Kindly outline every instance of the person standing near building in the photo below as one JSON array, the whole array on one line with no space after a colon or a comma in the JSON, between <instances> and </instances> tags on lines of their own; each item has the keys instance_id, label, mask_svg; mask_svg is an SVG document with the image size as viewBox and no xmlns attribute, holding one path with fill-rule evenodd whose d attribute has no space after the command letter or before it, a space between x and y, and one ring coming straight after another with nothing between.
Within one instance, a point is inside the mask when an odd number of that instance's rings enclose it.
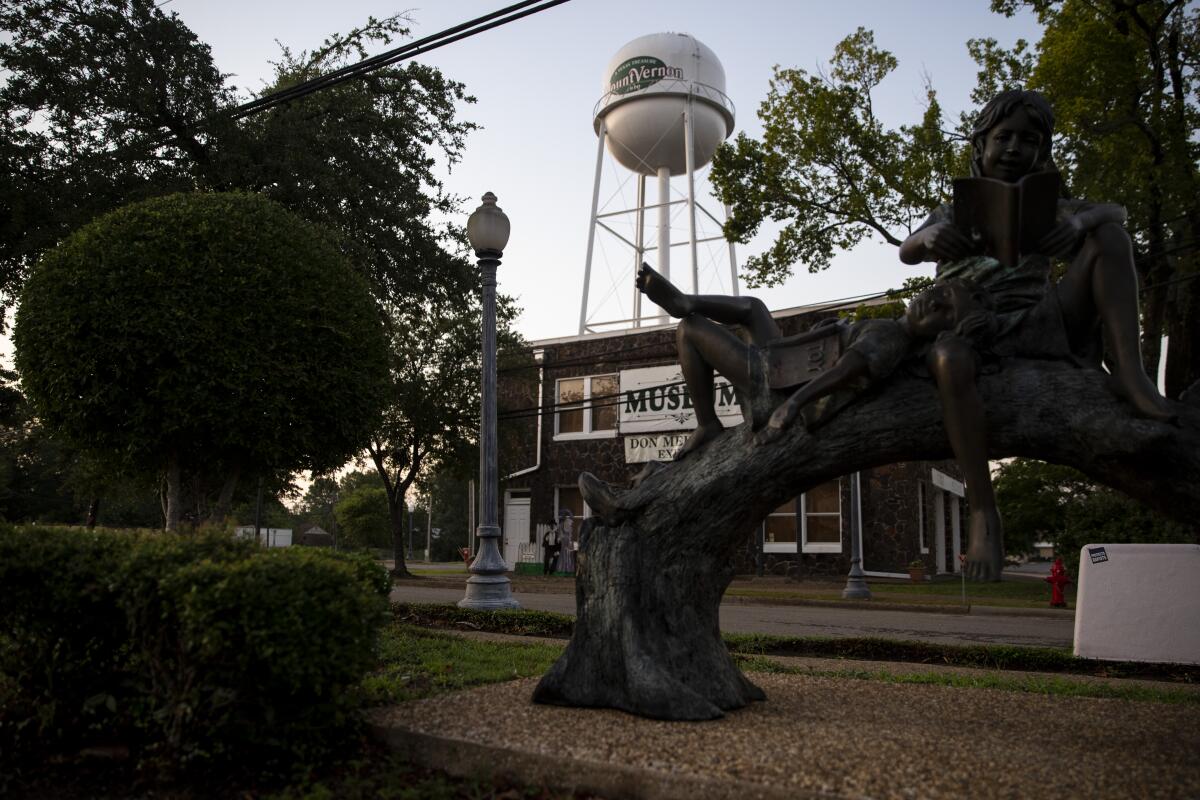
<instances>
[{"instance_id":1,"label":"person standing near building","mask_svg":"<svg viewBox=\"0 0 1200 800\"><path fill-rule=\"evenodd\" d=\"M550 524L542 537L543 557L543 566L545 575L550 575L556 562L560 549L560 542L557 522L552 515Z\"/></svg>"},{"instance_id":2,"label":"person standing near building","mask_svg":"<svg viewBox=\"0 0 1200 800\"><path fill-rule=\"evenodd\" d=\"M574 540L573 531L573 513L568 509L561 509L559 513L559 524L557 530L560 550L555 567L555 572L574 575L575 569Z\"/></svg>"}]
</instances>

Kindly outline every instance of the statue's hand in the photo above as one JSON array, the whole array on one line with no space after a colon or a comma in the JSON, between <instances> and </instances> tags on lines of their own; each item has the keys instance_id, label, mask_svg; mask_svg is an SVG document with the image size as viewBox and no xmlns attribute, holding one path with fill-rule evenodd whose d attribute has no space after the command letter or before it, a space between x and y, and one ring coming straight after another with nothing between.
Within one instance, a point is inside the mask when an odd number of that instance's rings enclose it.
<instances>
[{"instance_id":1,"label":"statue's hand","mask_svg":"<svg viewBox=\"0 0 1200 800\"><path fill-rule=\"evenodd\" d=\"M1082 223L1076 215L1068 217L1047 234L1038 244L1037 249L1042 254L1056 258L1065 258L1075 251L1080 241L1086 232Z\"/></svg>"},{"instance_id":2,"label":"statue's hand","mask_svg":"<svg viewBox=\"0 0 1200 800\"><path fill-rule=\"evenodd\" d=\"M789 399L775 409L768 422L756 435L756 441L760 444L769 444L780 438L788 427L792 425L800 410L798 405Z\"/></svg>"},{"instance_id":3,"label":"statue's hand","mask_svg":"<svg viewBox=\"0 0 1200 800\"><path fill-rule=\"evenodd\" d=\"M975 250L970 238L949 222L934 224L924 230L924 243L927 253L937 260L954 260L964 258L971 255Z\"/></svg>"}]
</instances>

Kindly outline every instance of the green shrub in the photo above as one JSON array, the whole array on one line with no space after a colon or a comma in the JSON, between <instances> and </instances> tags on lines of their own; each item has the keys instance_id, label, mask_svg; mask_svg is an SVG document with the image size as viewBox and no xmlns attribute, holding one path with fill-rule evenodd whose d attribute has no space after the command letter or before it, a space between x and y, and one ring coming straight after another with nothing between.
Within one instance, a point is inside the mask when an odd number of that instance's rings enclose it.
<instances>
[{"instance_id":1,"label":"green shrub","mask_svg":"<svg viewBox=\"0 0 1200 800\"><path fill-rule=\"evenodd\" d=\"M0 668L10 689L0 712L0 744L10 747L39 741L67 748L98 729L113 729L113 705L125 699L123 676L127 657L125 620L111 583L127 550L126 540L112 535L33 528L20 532L6 525L0 529L0 585L3 589L3 601L0 605L0 637L6 644L0 651Z\"/></svg>"},{"instance_id":2,"label":"green shrub","mask_svg":"<svg viewBox=\"0 0 1200 800\"><path fill-rule=\"evenodd\" d=\"M251 543L220 536L133 535L32 528L0 531L0 586L13 587L16 600L0 609L0 661L15 699L0 714L5 739L28 746L33 735L61 749L98 735L128 741L144 765L163 772L241 760L261 768L286 767L321 753L344 731L350 709L347 691L373 666L377 631L386 617L389 582L385 571L369 559L310 549L259 550Z\"/></svg>"}]
</instances>

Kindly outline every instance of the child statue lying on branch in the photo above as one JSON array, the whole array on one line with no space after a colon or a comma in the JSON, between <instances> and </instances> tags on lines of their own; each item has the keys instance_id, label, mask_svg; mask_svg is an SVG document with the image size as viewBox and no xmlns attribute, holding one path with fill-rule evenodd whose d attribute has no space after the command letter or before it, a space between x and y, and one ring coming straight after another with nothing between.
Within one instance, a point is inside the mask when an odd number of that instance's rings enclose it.
<instances>
[{"instance_id":1,"label":"child statue lying on branch","mask_svg":"<svg viewBox=\"0 0 1200 800\"><path fill-rule=\"evenodd\" d=\"M830 320L797 335L784 337L763 302L753 297L685 294L645 263L637 276L638 290L680 321L676 331L679 362L697 418L697 427L674 458L682 461L724 431L715 409L714 376L718 372L738 390L743 412L761 445L775 441L811 405L843 389L858 393L885 380L905 360L945 333L964 338L984 350L996 325L987 293L965 280L950 280L931 286L911 301L904 316L898 319L868 319L852 323ZM610 525L624 517L620 495L610 486L586 472L580 478L581 491L593 512ZM738 337L728 326L740 326L749 334L749 343Z\"/></svg>"}]
</instances>

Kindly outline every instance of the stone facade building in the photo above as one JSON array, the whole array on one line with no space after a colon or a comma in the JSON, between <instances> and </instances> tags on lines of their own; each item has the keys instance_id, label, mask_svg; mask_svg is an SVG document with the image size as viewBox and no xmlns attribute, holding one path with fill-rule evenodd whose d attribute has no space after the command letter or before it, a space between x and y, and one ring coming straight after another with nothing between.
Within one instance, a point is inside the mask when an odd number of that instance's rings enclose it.
<instances>
[{"instance_id":1,"label":"stone facade building","mask_svg":"<svg viewBox=\"0 0 1200 800\"><path fill-rule=\"evenodd\" d=\"M533 366L502 367L499 376L502 551L507 561L538 558L538 542L559 509L570 509L577 519L591 516L575 483L583 470L615 485L626 482L650 460L669 461L695 425L675 355L674 324L533 342ZM909 562L921 560L928 575L958 571L966 533L962 482L954 462L917 462L891 465L840 478L796 497L773 512L746 542L737 561L738 573L842 577L850 568L850 480L859 481L863 567L868 574L906 575ZM843 309L802 307L773 313L785 336L798 332ZM741 422L732 389L718 385L718 410L727 426Z\"/></svg>"}]
</instances>

